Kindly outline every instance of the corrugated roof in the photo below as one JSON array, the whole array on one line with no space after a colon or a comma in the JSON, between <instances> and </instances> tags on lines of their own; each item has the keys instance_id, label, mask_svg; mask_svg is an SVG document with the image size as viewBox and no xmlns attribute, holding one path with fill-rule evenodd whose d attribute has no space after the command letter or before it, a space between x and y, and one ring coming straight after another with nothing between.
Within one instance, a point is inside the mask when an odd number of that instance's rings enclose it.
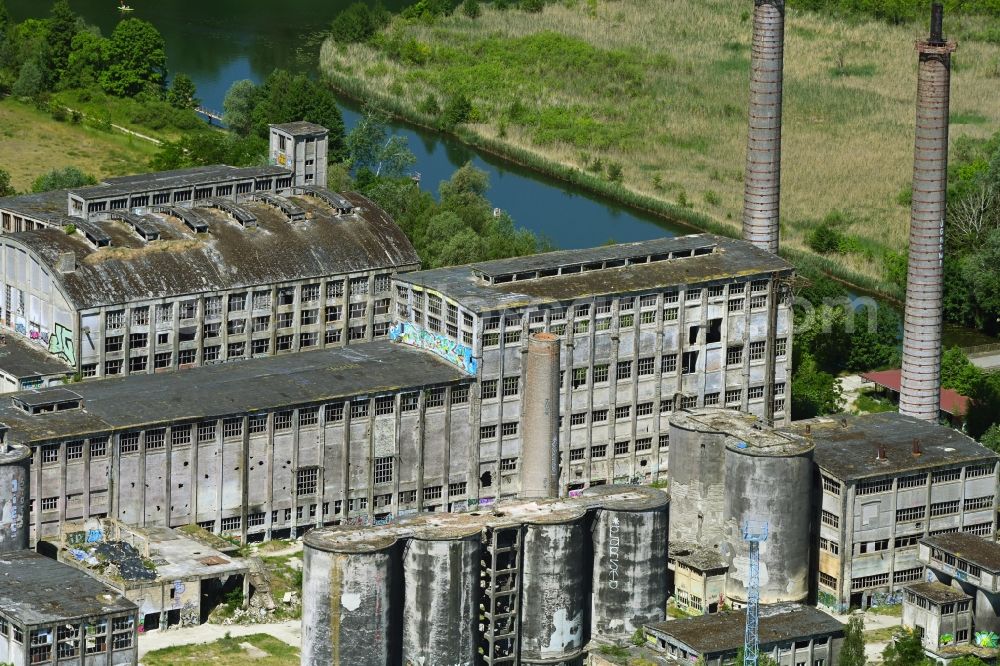
<instances>
[{"instance_id":1,"label":"corrugated roof","mask_svg":"<svg viewBox=\"0 0 1000 666\"><path fill-rule=\"evenodd\" d=\"M308 197L292 197L297 205L308 212L307 220L293 223L267 204L242 203L258 217L258 227L246 230L221 211L200 207L197 212L210 223L208 233L196 234L176 218L150 214L145 219L158 228L161 240L145 242L123 223L107 221L97 224L112 237L112 247L95 249L80 234L68 235L61 229L42 229L6 235L7 239L31 249L50 267L55 266L60 253L72 252L76 257L76 271L64 274L51 270L55 280L61 282L69 299L79 309L299 280L329 275L419 265L419 258L407 237L382 209L358 193L346 195L355 207L350 215L335 215L328 205Z\"/></svg>"},{"instance_id":2,"label":"corrugated roof","mask_svg":"<svg viewBox=\"0 0 1000 666\"><path fill-rule=\"evenodd\" d=\"M942 388L940 395L940 411L955 416L963 416L968 413L970 399L952 389ZM901 369L892 369L888 370L864 373L860 375L862 379L872 382L881 387L887 388L898 393L901 387Z\"/></svg>"}]
</instances>

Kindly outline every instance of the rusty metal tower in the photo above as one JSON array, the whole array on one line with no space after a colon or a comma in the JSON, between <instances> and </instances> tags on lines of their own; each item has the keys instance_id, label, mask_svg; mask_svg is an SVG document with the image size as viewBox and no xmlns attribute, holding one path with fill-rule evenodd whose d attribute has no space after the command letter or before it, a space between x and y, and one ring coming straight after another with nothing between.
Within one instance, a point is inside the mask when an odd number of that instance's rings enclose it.
<instances>
[{"instance_id":1,"label":"rusty metal tower","mask_svg":"<svg viewBox=\"0 0 1000 666\"><path fill-rule=\"evenodd\" d=\"M933 6L929 39L917 42L919 60L914 164L901 383L899 412L928 421L937 421L939 414L942 323L944 227L946 213L951 54L956 50L955 42L943 39L943 11L940 2Z\"/></svg>"},{"instance_id":2,"label":"rusty metal tower","mask_svg":"<svg viewBox=\"0 0 1000 666\"><path fill-rule=\"evenodd\" d=\"M755 5L752 49L748 139L743 216L743 239L773 253L778 253L780 185L782 101L785 0L754 0Z\"/></svg>"}]
</instances>

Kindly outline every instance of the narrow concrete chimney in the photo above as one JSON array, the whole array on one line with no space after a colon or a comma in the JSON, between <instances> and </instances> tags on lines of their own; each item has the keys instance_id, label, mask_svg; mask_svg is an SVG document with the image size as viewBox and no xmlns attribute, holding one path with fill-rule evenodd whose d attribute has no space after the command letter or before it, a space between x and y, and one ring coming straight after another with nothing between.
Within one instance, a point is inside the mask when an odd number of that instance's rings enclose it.
<instances>
[{"instance_id":1,"label":"narrow concrete chimney","mask_svg":"<svg viewBox=\"0 0 1000 666\"><path fill-rule=\"evenodd\" d=\"M785 0L754 0L755 7L752 50L748 140L743 217L743 239L759 247L777 254L779 246L779 216L784 28Z\"/></svg>"},{"instance_id":2,"label":"narrow concrete chimney","mask_svg":"<svg viewBox=\"0 0 1000 666\"><path fill-rule=\"evenodd\" d=\"M951 56L956 47L954 42L943 39L941 3L934 3L929 40L917 42L919 58L914 164L901 382L899 413L930 421L937 421L939 415L942 318L944 226L946 210Z\"/></svg>"},{"instance_id":3,"label":"narrow concrete chimney","mask_svg":"<svg viewBox=\"0 0 1000 666\"><path fill-rule=\"evenodd\" d=\"M882 461L888 460L887 459L886 449L885 446L880 444L877 449L877 460Z\"/></svg>"},{"instance_id":4,"label":"narrow concrete chimney","mask_svg":"<svg viewBox=\"0 0 1000 666\"><path fill-rule=\"evenodd\" d=\"M74 252L62 252L58 254L56 268L61 274L73 273L76 269L76 258Z\"/></svg>"},{"instance_id":5,"label":"narrow concrete chimney","mask_svg":"<svg viewBox=\"0 0 1000 666\"><path fill-rule=\"evenodd\" d=\"M528 337L527 352L524 357L525 368L524 379L525 383L522 400L522 447L520 473L520 498L551 498L559 496L559 460L560 340L558 336L547 333L535 333Z\"/></svg>"},{"instance_id":6,"label":"narrow concrete chimney","mask_svg":"<svg viewBox=\"0 0 1000 666\"><path fill-rule=\"evenodd\" d=\"M914 457L918 457L922 454L922 450L919 439L913 437L912 442L912 453Z\"/></svg>"}]
</instances>

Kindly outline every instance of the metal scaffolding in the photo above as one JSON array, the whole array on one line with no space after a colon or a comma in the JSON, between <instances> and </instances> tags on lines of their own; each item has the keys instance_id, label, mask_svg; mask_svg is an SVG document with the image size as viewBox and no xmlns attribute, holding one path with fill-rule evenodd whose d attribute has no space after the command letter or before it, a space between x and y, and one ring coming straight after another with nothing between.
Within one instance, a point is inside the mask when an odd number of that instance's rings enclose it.
<instances>
[{"instance_id":1,"label":"metal scaffolding","mask_svg":"<svg viewBox=\"0 0 1000 666\"><path fill-rule=\"evenodd\" d=\"M744 541L748 542L749 552L745 638L743 666L757 666L759 649L759 612L760 578L759 549L760 544L768 539L768 523L764 521L758 521L746 520L742 526L742 537Z\"/></svg>"}]
</instances>

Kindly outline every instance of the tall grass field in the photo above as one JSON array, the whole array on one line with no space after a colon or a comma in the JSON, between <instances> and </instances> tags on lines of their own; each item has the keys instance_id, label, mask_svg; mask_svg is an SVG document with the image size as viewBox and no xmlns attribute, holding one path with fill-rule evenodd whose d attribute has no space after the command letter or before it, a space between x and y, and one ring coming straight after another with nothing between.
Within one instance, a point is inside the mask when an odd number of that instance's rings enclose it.
<instances>
[{"instance_id":1,"label":"tall grass field","mask_svg":"<svg viewBox=\"0 0 1000 666\"><path fill-rule=\"evenodd\" d=\"M547 5L538 14L484 4L475 19L461 11L433 21L395 17L387 28L364 44L339 44L329 38L321 51L321 68L337 89L415 122L438 126L456 98L468 98L472 110L455 130L462 137L558 175L577 174L577 180L623 199L652 202L735 232L741 223L753 2L749 0L570 0ZM788 9L786 31L782 214L783 243L790 249L811 253L805 240L823 218L831 218L849 242L832 258L840 270L872 286L886 285L885 257L905 250L909 216L908 193L912 163L917 59L913 43L928 32L925 24L895 26L872 20L833 18L813 12ZM946 16L945 32L960 39L953 70L952 137L987 137L1000 128L1000 31L983 30L985 18Z\"/></svg>"}]
</instances>

